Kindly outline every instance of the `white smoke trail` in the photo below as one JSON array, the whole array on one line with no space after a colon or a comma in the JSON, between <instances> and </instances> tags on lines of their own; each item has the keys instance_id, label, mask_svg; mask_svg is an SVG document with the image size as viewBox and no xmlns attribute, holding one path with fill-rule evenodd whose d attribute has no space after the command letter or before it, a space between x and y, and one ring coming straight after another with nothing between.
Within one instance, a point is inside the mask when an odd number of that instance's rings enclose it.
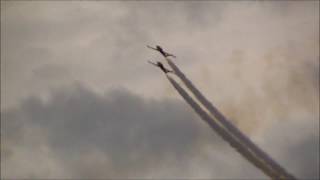
<instances>
[{"instance_id":1,"label":"white smoke trail","mask_svg":"<svg viewBox=\"0 0 320 180\"><path fill-rule=\"evenodd\" d=\"M200 107L200 105L195 102L188 94L177 82L167 75L167 77L171 83L178 92L184 99L194 110L201 118L209 124L211 128L215 131L225 140L233 147L242 155L248 160L261 170L267 175L274 179L279 179L279 176L273 172L270 168L266 167L264 163L260 161L257 157L252 154L248 148L234 139L231 134L230 134L222 127L212 119L212 117Z\"/></svg>"},{"instance_id":2,"label":"white smoke trail","mask_svg":"<svg viewBox=\"0 0 320 180\"><path fill-rule=\"evenodd\" d=\"M270 168L278 174L278 178L292 179L296 179L290 174L270 157L256 145L246 136L237 128L220 113L217 108L214 107L191 82L170 59L166 58L166 59L168 63L174 71L177 76L181 79L186 86L195 96L209 111L219 122L220 123L242 143L243 143L257 156L261 158L266 164Z\"/></svg>"}]
</instances>

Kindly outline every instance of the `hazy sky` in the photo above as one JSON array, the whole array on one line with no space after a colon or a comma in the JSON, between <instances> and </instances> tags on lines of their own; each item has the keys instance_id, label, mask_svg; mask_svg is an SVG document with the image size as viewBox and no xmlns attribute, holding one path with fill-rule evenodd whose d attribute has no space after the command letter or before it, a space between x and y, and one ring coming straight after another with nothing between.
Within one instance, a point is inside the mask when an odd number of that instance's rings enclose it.
<instances>
[{"instance_id":1,"label":"hazy sky","mask_svg":"<svg viewBox=\"0 0 320 180\"><path fill-rule=\"evenodd\" d=\"M163 61L160 55L146 48L146 45L160 45L169 52L178 56L174 61L217 107L255 142L290 172L301 178L319 178L319 1L239 1L172 2L168 1L114 1L106 2L70 1L66 2L58 1L1 1L1 176L7 178L209 178L268 178L245 160L206 125L199 118L171 86L160 70L148 64L146 60Z\"/></svg>"}]
</instances>

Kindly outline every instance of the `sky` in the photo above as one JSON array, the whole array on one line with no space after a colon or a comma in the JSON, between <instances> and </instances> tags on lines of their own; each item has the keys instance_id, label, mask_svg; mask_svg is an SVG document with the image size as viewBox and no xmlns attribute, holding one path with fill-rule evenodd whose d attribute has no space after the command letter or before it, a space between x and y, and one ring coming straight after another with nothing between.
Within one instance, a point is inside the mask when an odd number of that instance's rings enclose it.
<instances>
[{"instance_id":1,"label":"sky","mask_svg":"<svg viewBox=\"0 0 320 180\"><path fill-rule=\"evenodd\" d=\"M242 157L205 124L183 100L170 84L160 70L148 64L148 60L165 62L159 53L147 49L146 45L160 45L167 51L176 55L175 63L215 106L252 140L296 177L304 179L319 179L319 1L190 1L186 2L180 1L67 1L1 1L1 177L6 178L183 178L233 179L237 178L254 179L267 177Z\"/></svg>"}]
</instances>

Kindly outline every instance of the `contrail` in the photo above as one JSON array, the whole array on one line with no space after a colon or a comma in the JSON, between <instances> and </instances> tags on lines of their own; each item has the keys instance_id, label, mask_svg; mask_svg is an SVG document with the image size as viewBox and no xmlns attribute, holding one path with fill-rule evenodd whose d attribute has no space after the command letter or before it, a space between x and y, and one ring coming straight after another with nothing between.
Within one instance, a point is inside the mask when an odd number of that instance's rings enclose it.
<instances>
[{"instance_id":1,"label":"contrail","mask_svg":"<svg viewBox=\"0 0 320 180\"><path fill-rule=\"evenodd\" d=\"M269 176L274 179L279 179L279 176L267 167L266 167L264 163L260 161L252 154L248 148L239 142L234 139L231 134L218 124L217 124L211 116L200 107L200 105L195 102L183 88L181 88L179 84L173 79L167 75L168 80L170 81L173 86L184 99L193 109L202 119L208 123L213 130L214 130L225 140L233 147L242 155L253 164L264 172Z\"/></svg>"},{"instance_id":2,"label":"contrail","mask_svg":"<svg viewBox=\"0 0 320 180\"><path fill-rule=\"evenodd\" d=\"M166 58L167 61L176 74L194 95L209 111L219 122L221 124L230 132L243 143L254 153L264 161L272 170L276 172L277 176L277 178L294 179L296 178L290 174L263 151L256 145L246 136L237 128L220 113L217 108L214 107L202 94L192 83L180 70L169 58Z\"/></svg>"}]
</instances>

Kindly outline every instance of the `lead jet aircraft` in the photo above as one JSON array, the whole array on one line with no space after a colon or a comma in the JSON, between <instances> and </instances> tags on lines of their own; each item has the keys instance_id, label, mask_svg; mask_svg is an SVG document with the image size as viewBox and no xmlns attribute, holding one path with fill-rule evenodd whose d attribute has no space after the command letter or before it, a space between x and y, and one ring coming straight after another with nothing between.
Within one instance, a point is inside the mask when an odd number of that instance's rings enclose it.
<instances>
[{"instance_id":1,"label":"lead jet aircraft","mask_svg":"<svg viewBox=\"0 0 320 180\"><path fill-rule=\"evenodd\" d=\"M155 63L150 61L148 61L149 63L160 68L164 73L168 73L168 72L172 73L173 71L166 69L161 62L157 61L159 62Z\"/></svg>"},{"instance_id":2,"label":"lead jet aircraft","mask_svg":"<svg viewBox=\"0 0 320 180\"><path fill-rule=\"evenodd\" d=\"M158 45L157 44L156 48L152 47L148 45L147 46L148 48L158 51L162 54L165 58L170 56L176 58L176 56L172 54L166 52Z\"/></svg>"}]
</instances>

